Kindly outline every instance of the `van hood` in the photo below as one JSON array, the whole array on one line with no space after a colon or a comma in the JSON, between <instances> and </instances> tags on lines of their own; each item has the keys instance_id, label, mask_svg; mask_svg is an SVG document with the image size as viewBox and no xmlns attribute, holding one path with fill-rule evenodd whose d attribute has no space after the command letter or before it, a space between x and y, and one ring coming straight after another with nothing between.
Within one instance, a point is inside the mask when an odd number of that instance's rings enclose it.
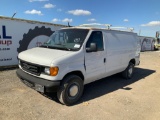
<instances>
[{"instance_id":1,"label":"van hood","mask_svg":"<svg viewBox=\"0 0 160 120\"><path fill-rule=\"evenodd\" d=\"M44 48L36 47L38 48L34 48L21 52L18 56L19 59L32 63L46 66L50 66L54 59L55 61L56 59L66 55L68 54L72 54L74 52L72 51L67 51L54 49Z\"/></svg>"}]
</instances>

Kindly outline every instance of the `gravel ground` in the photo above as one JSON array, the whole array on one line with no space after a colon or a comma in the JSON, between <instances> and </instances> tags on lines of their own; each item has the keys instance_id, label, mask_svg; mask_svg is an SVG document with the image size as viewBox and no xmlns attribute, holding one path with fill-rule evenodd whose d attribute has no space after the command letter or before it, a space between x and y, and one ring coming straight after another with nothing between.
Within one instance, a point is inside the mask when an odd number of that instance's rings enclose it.
<instances>
[{"instance_id":1,"label":"gravel ground","mask_svg":"<svg viewBox=\"0 0 160 120\"><path fill-rule=\"evenodd\" d=\"M160 58L160 51L157 52L145 52L141 53L141 64L137 67L135 69L134 77L128 81L121 78L119 74L109 77L87 85L85 87L83 96L77 104L69 107L59 103L54 94L50 94L45 96L40 94L32 89L26 86L20 81L16 75L16 69L10 70L6 70L0 71L0 120L55 120L88 120L136 120L160 120Z\"/></svg>"}]
</instances>

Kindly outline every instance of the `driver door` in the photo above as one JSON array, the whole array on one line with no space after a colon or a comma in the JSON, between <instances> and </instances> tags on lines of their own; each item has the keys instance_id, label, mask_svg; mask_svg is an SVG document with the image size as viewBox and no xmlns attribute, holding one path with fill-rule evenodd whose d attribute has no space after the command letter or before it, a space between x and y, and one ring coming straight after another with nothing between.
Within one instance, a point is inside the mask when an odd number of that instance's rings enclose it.
<instances>
[{"instance_id":1,"label":"driver door","mask_svg":"<svg viewBox=\"0 0 160 120\"><path fill-rule=\"evenodd\" d=\"M89 48L91 43L96 43L97 47L97 51L93 52L89 52L85 51L85 58L86 74L86 83L90 83L91 82L99 79L104 77L105 75L106 70L105 69L106 60L105 56L104 43L103 39L103 35L101 31L93 31L90 36L86 44L86 48Z\"/></svg>"}]
</instances>

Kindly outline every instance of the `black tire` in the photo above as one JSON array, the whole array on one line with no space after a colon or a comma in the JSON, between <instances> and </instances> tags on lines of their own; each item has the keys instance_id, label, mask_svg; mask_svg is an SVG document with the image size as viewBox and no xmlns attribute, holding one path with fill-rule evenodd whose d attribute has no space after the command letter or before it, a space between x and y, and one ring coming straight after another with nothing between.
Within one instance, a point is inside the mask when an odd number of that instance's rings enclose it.
<instances>
[{"instance_id":1,"label":"black tire","mask_svg":"<svg viewBox=\"0 0 160 120\"><path fill-rule=\"evenodd\" d=\"M141 52L142 52L146 51L146 47L145 49L144 45L146 42L146 40L144 39L141 46Z\"/></svg>"},{"instance_id":2,"label":"black tire","mask_svg":"<svg viewBox=\"0 0 160 120\"><path fill-rule=\"evenodd\" d=\"M126 79L131 79L133 75L134 69L134 64L131 62L130 62L127 68L122 72L122 76Z\"/></svg>"},{"instance_id":3,"label":"black tire","mask_svg":"<svg viewBox=\"0 0 160 120\"><path fill-rule=\"evenodd\" d=\"M70 75L65 78L64 79L58 91L57 92L57 97L61 103L67 105L67 106L72 105L79 100L82 95L84 87L83 82L83 81L79 76L75 75ZM72 89L72 93L71 91Z\"/></svg>"},{"instance_id":4,"label":"black tire","mask_svg":"<svg viewBox=\"0 0 160 120\"><path fill-rule=\"evenodd\" d=\"M156 48L156 45L154 45L154 50L156 51L160 49Z\"/></svg>"},{"instance_id":5,"label":"black tire","mask_svg":"<svg viewBox=\"0 0 160 120\"><path fill-rule=\"evenodd\" d=\"M155 44L154 46L155 42L156 41L152 41L151 47L151 51L155 51Z\"/></svg>"}]
</instances>

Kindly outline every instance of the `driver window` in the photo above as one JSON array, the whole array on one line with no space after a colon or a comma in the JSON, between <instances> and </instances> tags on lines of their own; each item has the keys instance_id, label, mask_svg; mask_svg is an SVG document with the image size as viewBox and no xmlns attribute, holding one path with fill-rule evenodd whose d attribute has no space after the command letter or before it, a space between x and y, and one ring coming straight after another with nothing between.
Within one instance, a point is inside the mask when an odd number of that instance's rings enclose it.
<instances>
[{"instance_id":1,"label":"driver window","mask_svg":"<svg viewBox=\"0 0 160 120\"><path fill-rule=\"evenodd\" d=\"M93 31L90 36L87 42L86 47L87 48L89 48L91 43L96 43L97 47L97 51L103 51L104 49L103 43L103 39L102 32L100 31Z\"/></svg>"}]
</instances>

